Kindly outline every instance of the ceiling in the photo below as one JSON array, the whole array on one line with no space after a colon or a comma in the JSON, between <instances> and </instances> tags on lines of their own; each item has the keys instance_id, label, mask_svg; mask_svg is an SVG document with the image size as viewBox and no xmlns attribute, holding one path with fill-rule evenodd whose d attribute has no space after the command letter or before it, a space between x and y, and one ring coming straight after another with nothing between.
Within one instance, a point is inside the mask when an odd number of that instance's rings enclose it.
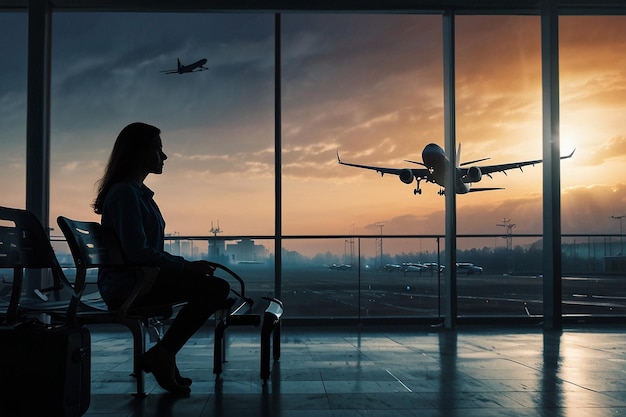
<instances>
[{"instance_id":1,"label":"ceiling","mask_svg":"<svg viewBox=\"0 0 626 417\"><path fill-rule=\"evenodd\" d=\"M123 11L162 12L263 12L267 13L312 12L390 13L440 13L444 10L452 10L458 14L539 14L543 5L549 0L343 0L48 0L54 9L66 11ZM565 15L603 15L626 14L626 0L551 0L558 3L559 13ZM30 2L47 0L0 0L0 9L6 11L11 9L26 10Z\"/></svg>"}]
</instances>

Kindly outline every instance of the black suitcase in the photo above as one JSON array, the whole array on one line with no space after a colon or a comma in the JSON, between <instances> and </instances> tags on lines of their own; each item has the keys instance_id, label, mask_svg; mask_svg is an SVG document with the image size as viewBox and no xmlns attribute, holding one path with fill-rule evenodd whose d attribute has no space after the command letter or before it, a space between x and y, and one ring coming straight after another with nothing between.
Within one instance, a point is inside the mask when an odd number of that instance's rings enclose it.
<instances>
[{"instance_id":1,"label":"black suitcase","mask_svg":"<svg viewBox=\"0 0 626 417\"><path fill-rule=\"evenodd\" d=\"M0 326L0 417L75 417L83 415L88 409L90 401L90 368L91 364L90 333L86 327L48 326L35 321L29 321L10 326Z\"/></svg>"}]
</instances>

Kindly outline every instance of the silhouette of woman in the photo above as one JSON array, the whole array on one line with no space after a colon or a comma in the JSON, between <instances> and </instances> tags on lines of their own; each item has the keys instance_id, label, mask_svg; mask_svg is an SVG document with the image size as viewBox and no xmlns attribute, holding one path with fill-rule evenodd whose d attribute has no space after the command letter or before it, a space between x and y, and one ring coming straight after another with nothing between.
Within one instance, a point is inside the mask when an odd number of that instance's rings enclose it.
<instances>
[{"instance_id":1,"label":"silhouette of woman","mask_svg":"<svg viewBox=\"0 0 626 417\"><path fill-rule=\"evenodd\" d=\"M160 386L167 391L177 394L186 394L190 392L191 379L182 377L177 368L175 356L186 342L205 322L211 315L225 304L230 288L225 280L213 276L214 269L207 261L187 261L183 257L172 255L164 250L164 237L165 221L153 197L154 193L143 183L148 174L161 174L167 156L163 151L159 128L143 123L132 123L122 129L116 140L103 177L98 182L98 193L93 205L94 211L101 216L101 225L116 232L129 263L144 265L153 265L160 269L152 288L146 288L132 306L147 306L182 302L186 303L178 313L162 340L144 354L141 368L146 372L152 372ZM101 269L98 278L98 286L102 296L109 308L116 308L126 299L136 279L133 273Z\"/></svg>"}]
</instances>

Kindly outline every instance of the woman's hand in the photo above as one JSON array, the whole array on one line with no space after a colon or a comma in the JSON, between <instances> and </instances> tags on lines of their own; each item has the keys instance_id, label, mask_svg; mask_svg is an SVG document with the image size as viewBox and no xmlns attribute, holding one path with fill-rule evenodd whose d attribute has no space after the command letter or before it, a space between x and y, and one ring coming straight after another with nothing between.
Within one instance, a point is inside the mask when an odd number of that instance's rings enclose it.
<instances>
[{"instance_id":1,"label":"woman's hand","mask_svg":"<svg viewBox=\"0 0 626 417\"><path fill-rule=\"evenodd\" d=\"M213 276L215 269L209 262L202 260L197 261L185 261L184 266L184 270L192 273L202 275L209 276Z\"/></svg>"}]
</instances>

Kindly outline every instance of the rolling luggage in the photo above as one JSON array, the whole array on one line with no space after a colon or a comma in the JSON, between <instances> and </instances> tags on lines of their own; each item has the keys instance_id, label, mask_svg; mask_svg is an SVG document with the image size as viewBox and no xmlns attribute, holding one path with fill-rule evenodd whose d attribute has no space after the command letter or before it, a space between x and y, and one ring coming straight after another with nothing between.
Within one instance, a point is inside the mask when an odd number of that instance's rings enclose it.
<instances>
[{"instance_id":1,"label":"rolling luggage","mask_svg":"<svg viewBox=\"0 0 626 417\"><path fill-rule=\"evenodd\" d=\"M68 283L72 296L68 305L61 304L56 307L31 302L26 306L20 305L23 281L28 270L35 272L49 269L55 279L55 286L49 289L56 291L58 282L56 273L61 270L49 240L47 231L31 211L0 207L0 270L13 270L11 296L5 312L0 312L0 417L79 417L87 411L90 401L90 370L91 366L90 335L88 329L75 323L82 289L80 285L75 289ZM45 310L62 323L51 325L29 318Z\"/></svg>"},{"instance_id":2,"label":"rolling luggage","mask_svg":"<svg viewBox=\"0 0 626 417\"><path fill-rule=\"evenodd\" d=\"M0 416L7 417L79 417L87 411L90 401L90 333L86 327L60 325L56 326L45 325L37 321L28 321L9 326L0 326Z\"/></svg>"}]
</instances>

